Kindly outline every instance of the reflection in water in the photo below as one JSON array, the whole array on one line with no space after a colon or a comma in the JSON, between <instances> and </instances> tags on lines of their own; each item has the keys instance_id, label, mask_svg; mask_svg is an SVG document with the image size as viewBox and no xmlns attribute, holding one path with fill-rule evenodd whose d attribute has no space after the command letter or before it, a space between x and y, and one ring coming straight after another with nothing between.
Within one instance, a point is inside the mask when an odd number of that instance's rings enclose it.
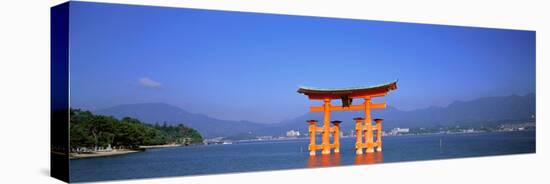
<instances>
[{"instance_id":1,"label":"reflection in water","mask_svg":"<svg viewBox=\"0 0 550 184\"><path fill-rule=\"evenodd\" d=\"M337 166L341 165L341 157L340 153L334 153L336 154L323 155L309 156L308 165L306 166L311 167L318 167ZM355 155L355 164L359 165L360 164L370 164L379 163L383 162L383 159L382 152L376 152L372 153L368 153L360 155Z\"/></svg>"},{"instance_id":2,"label":"reflection in water","mask_svg":"<svg viewBox=\"0 0 550 184\"><path fill-rule=\"evenodd\" d=\"M380 163L383 161L382 152L376 152L372 153L369 153L360 155L356 155L355 160L355 164L369 164Z\"/></svg>"},{"instance_id":3,"label":"reflection in water","mask_svg":"<svg viewBox=\"0 0 550 184\"><path fill-rule=\"evenodd\" d=\"M319 167L336 166L340 165L340 153L334 153L334 154L312 156L310 156L308 162L308 167Z\"/></svg>"}]
</instances>

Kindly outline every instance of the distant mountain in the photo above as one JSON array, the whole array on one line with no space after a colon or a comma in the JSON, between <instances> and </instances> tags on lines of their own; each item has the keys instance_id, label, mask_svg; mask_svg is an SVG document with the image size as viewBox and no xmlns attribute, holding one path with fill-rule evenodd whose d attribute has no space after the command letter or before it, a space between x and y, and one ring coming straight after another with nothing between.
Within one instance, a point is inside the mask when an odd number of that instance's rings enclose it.
<instances>
[{"instance_id":1,"label":"distant mountain","mask_svg":"<svg viewBox=\"0 0 550 184\"><path fill-rule=\"evenodd\" d=\"M426 127L443 126L490 122L531 120L535 113L535 94L531 93L523 96L516 95L497 97L488 97L467 101L456 101L445 107L432 107L408 111L402 111L390 106L386 109L372 110L372 118L384 118L384 130L396 127ZM161 103L142 103L138 104L127 104L94 111L94 113L122 118L127 116L132 117L151 124L158 123L177 124L181 123L198 130L204 136L208 138L220 136L237 138L249 138L261 135L272 135L277 136L284 135L286 131L291 130L307 131L306 120L313 119L322 121L323 113L307 113L293 119L270 125L245 121L233 121L216 119L203 114L194 114L172 105ZM360 111L331 112L331 120L342 120L342 131L350 131L354 129L353 117L363 117L364 113Z\"/></svg>"},{"instance_id":2,"label":"distant mountain","mask_svg":"<svg viewBox=\"0 0 550 184\"><path fill-rule=\"evenodd\" d=\"M163 103L141 103L137 104L126 104L98 110L94 111L96 114L113 116L117 118L130 117L136 118L144 122L152 124L157 123L161 124L165 122L168 124L184 124L199 131L204 136L208 138L222 136L229 136L237 134L245 134L252 133L253 131L267 127L267 125L263 124L246 121L233 121L216 119L203 114L197 114L188 112L178 107Z\"/></svg>"},{"instance_id":3,"label":"distant mountain","mask_svg":"<svg viewBox=\"0 0 550 184\"><path fill-rule=\"evenodd\" d=\"M386 109L372 110L372 118L384 118L384 129L399 127L431 127L440 125L445 126L488 122L532 120L535 114L535 106L536 102L534 92L523 96L516 95L497 97L489 97L481 98L469 101L457 101L452 103L446 107L432 107L408 111L402 111L390 106ZM278 126L265 128L256 132L261 134L274 135L282 135L289 130L300 130L300 132L307 132L306 120L313 119L322 121L322 113L308 113L294 119L281 122ZM341 125L344 132L354 129L353 117L364 117L363 111L347 111L343 112L331 112L331 120L339 120L343 121Z\"/></svg>"}]
</instances>

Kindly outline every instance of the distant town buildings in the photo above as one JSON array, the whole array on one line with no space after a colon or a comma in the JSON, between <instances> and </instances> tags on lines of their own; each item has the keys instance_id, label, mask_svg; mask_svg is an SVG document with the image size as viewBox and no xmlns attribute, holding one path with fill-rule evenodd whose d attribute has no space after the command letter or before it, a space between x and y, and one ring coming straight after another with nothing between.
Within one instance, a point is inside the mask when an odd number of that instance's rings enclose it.
<instances>
[{"instance_id":1,"label":"distant town buildings","mask_svg":"<svg viewBox=\"0 0 550 184\"><path fill-rule=\"evenodd\" d=\"M534 131L536 128L536 122L528 122L510 121L508 122L504 122L500 124L489 126L480 126L476 127L468 126L453 125L446 127L415 127L405 128L399 127L384 131L382 131L382 136L418 135L427 134L452 134L471 133L494 132L524 131ZM260 141L283 140L291 140L303 138L308 138L308 132L302 133L297 130L288 130L285 134L256 136L254 138L246 139L237 139L229 140L223 137L219 137L204 139L204 144L229 144L250 141ZM355 137L356 133L354 129L340 131L340 138ZM187 143L189 140L181 140L183 144ZM332 134L328 136L332 137Z\"/></svg>"},{"instance_id":2,"label":"distant town buildings","mask_svg":"<svg viewBox=\"0 0 550 184\"><path fill-rule=\"evenodd\" d=\"M224 140L223 142L224 137L214 137L216 138L205 139L203 140L203 144L207 145L212 144L223 144Z\"/></svg>"},{"instance_id":3,"label":"distant town buildings","mask_svg":"<svg viewBox=\"0 0 550 184\"><path fill-rule=\"evenodd\" d=\"M409 133L410 129L409 131L409 128L398 128L400 127L391 129L391 131L387 134L392 135L406 134Z\"/></svg>"},{"instance_id":4,"label":"distant town buildings","mask_svg":"<svg viewBox=\"0 0 550 184\"><path fill-rule=\"evenodd\" d=\"M275 138L272 136L259 136L258 135L257 140L271 140Z\"/></svg>"},{"instance_id":5,"label":"distant town buildings","mask_svg":"<svg viewBox=\"0 0 550 184\"><path fill-rule=\"evenodd\" d=\"M499 126L498 127L498 131L518 131L531 130L535 129L536 125L535 122L525 122L527 123L511 124L513 123L502 124Z\"/></svg>"},{"instance_id":6,"label":"distant town buildings","mask_svg":"<svg viewBox=\"0 0 550 184\"><path fill-rule=\"evenodd\" d=\"M291 131L287 131L286 134L287 137L298 137L300 136L300 132L296 130L289 130Z\"/></svg>"}]
</instances>

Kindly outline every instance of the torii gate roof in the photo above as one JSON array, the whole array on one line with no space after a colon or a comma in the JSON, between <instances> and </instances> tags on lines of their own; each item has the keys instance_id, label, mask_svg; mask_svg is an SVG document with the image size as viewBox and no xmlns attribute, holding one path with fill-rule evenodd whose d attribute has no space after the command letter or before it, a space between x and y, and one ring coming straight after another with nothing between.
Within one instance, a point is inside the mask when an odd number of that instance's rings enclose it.
<instances>
[{"instance_id":1,"label":"torii gate roof","mask_svg":"<svg viewBox=\"0 0 550 184\"><path fill-rule=\"evenodd\" d=\"M339 99L345 97L351 98L364 96L375 95L384 95L389 91L397 89L397 80L386 83L372 86L351 87L341 88L324 88L304 87L300 87L297 92L309 96L310 99L324 99L322 98Z\"/></svg>"}]
</instances>

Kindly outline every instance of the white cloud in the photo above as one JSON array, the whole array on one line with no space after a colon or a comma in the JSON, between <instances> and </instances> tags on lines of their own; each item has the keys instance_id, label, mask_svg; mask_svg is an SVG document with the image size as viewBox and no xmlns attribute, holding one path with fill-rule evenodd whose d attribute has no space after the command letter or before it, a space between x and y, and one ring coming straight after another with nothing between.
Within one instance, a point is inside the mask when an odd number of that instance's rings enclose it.
<instances>
[{"instance_id":1,"label":"white cloud","mask_svg":"<svg viewBox=\"0 0 550 184\"><path fill-rule=\"evenodd\" d=\"M139 84L145 87L154 88L162 86L160 85L162 84L158 82L147 77L144 77L139 79Z\"/></svg>"}]
</instances>

